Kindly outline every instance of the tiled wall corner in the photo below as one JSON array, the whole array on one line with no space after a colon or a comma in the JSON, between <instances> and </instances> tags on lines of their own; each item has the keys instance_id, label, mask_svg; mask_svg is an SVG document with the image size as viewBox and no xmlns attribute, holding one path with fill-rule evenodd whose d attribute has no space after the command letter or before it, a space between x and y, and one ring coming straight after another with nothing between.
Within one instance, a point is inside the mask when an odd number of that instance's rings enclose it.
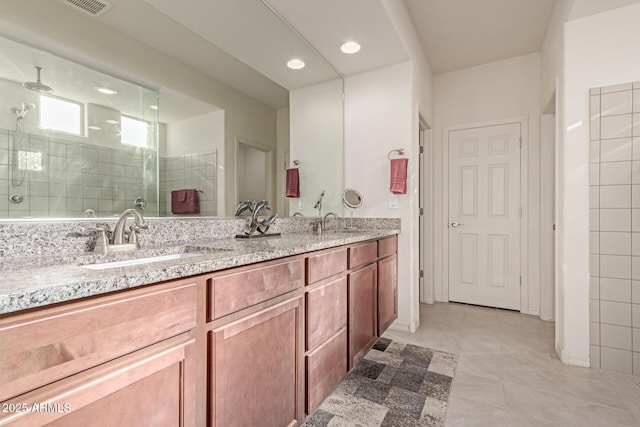
<instances>
[{"instance_id":1,"label":"tiled wall corner","mask_svg":"<svg viewBox=\"0 0 640 427\"><path fill-rule=\"evenodd\" d=\"M590 211L589 215L590 247L590 354L592 367L630 374L640 375L640 83L628 83L614 86L591 89L590 94Z\"/></svg>"}]
</instances>

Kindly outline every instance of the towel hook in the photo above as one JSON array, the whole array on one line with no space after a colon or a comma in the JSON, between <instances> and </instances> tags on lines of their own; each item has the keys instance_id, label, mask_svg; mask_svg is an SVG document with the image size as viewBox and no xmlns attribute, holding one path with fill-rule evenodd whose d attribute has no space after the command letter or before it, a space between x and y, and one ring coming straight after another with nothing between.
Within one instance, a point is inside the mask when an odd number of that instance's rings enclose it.
<instances>
[{"instance_id":1,"label":"towel hook","mask_svg":"<svg viewBox=\"0 0 640 427\"><path fill-rule=\"evenodd\" d=\"M391 160L391 157L392 153L396 153L400 156L404 155L404 149L394 149L396 150L391 150L388 154L388 159Z\"/></svg>"},{"instance_id":2,"label":"towel hook","mask_svg":"<svg viewBox=\"0 0 640 427\"><path fill-rule=\"evenodd\" d=\"M298 169L300 165L300 161L298 160L293 160L292 164L293 163Z\"/></svg>"}]
</instances>

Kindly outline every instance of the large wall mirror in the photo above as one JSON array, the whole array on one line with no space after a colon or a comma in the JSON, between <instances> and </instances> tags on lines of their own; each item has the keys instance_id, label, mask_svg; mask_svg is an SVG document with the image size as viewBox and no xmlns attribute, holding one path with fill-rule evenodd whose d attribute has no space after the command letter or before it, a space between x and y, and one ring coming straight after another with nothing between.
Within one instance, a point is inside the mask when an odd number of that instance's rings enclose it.
<instances>
[{"instance_id":1,"label":"large wall mirror","mask_svg":"<svg viewBox=\"0 0 640 427\"><path fill-rule=\"evenodd\" d=\"M264 193L270 200L272 208L282 216L299 212L306 216L317 215L312 206L323 190L325 211L342 213L343 165L342 81L336 72L261 0L229 0L176 2L165 0L113 0L104 15L91 16L64 2L8 1L0 5L0 110L0 219L80 218L88 209L99 217L112 217L131 207L142 210L147 217L174 216L171 207L172 190L195 189L200 197L200 216L232 216L238 201ZM293 160L299 161L300 199L285 198L286 169L293 167ZM302 70L291 70L285 65L292 55L303 58L307 66ZM109 35L127 51L102 43ZM198 72L181 64L207 64ZM168 59L146 52L150 45ZM161 59L171 66L169 71L158 67ZM80 31L91 26L96 30L89 33ZM68 22L68 29L55 22Z\"/></svg>"}]
</instances>

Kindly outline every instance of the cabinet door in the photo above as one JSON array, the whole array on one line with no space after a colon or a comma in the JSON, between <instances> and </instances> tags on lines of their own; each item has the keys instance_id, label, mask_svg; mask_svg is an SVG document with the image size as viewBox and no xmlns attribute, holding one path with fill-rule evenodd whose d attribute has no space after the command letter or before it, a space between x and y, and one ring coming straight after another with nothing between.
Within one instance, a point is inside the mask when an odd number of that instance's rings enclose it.
<instances>
[{"instance_id":1,"label":"cabinet door","mask_svg":"<svg viewBox=\"0 0 640 427\"><path fill-rule=\"evenodd\" d=\"M124 426L195 426L195 400L194 339L185 334L128 355L1 403L0 426L91 426L101 427Z\"/></svg>"},{"instance_id":2,"label":"cabinet door","mask_svg":"<svg viewBox=\"0 0 640 427\"><path fill-rule=\"evenodd\" d=\"M209 335L210 415L211 424L220 427L247 426L278 427L298 425L304 417L303 332L303 297L297 297L213 330Z\"/></svg>"},{"instance_id":3,"label":"cabinet door","mask_svg":"<svg viewBox=\"0 0 640 427\"><path fill-rule=\"evenodd\" d=\"M378 262L378 328L378 336L382 335L385 331L397 317L397 254L383 259Z\"/></svg>"},{"instance_id":4,"label":"cabinet door","mask_svg":"<svg viewBox=\"0 0 640 427\"><path fill-rule=\"evenodd\" d=\"M377 264L375 263L349 274L348 287L348 302L349 310L348 314L349 356L349 368L351 369L364 355L375 342L377 337L376 318L376 300Z\"/></svg>"}]
</instances>

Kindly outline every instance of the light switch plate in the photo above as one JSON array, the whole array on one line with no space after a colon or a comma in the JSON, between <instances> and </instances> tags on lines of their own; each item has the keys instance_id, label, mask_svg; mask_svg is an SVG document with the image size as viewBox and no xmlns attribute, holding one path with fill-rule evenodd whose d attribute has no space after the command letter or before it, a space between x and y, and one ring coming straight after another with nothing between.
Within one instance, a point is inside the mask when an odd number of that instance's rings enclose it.
<instances>
[{"instance_id":1,"label":"light switch plate","mask_svg":"<svg viewBox=\"0 0 640 427\"><path fill-rule=\"evenodd\" d=\"M392 209L398 209L399 207L399 205L398 196L393 194L389 196L389 208Z\"/></svg>"}]
</instances>

